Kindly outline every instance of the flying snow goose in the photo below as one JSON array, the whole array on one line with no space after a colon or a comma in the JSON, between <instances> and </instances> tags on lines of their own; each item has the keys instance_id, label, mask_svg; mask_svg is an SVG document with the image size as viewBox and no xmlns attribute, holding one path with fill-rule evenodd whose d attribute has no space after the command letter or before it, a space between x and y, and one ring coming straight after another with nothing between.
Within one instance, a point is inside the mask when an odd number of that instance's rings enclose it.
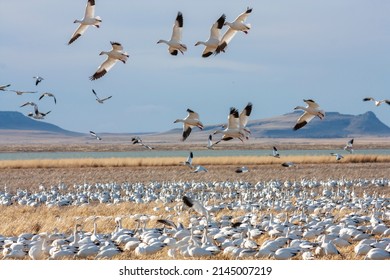
<instances>
[{"instance_id":1,"label":"flying snow goose","mask_svg":"<svg viewBox=\"0 0 390 280\"><path fill-rule=\"evenodd\" d=\"M34 109L37 109L38 108L36 103L32 102L27 102L23 104L19 107L23 107L29 105L34 106Z\"/></svg>"},{"instance_id":2,"label":"flying snow goose","mask_svg":"<svg viewBox=\"0 0 390 280\"><path fill-rule=\"evenodd\" d=\"M215 145L222 141L228 141L234 138L237 138L243 142L243 139L248 139L250 132L246 127L250 115L252 110L253 105L249 102L243 110L239 113L237 109L233 107L230 108L228 119L228 123L224 130L215 130L214 134L222 133L223 135L221 139L217 141L214 145Z\"/></svg>"},{"instance_id":3,"label":"flying snow goose","mask_svg":"<svg viewBox=\"0 0 390 280\"><path fill-rule=\"evenodd\" d=\"M311 99L304 99L303 101L308 104L306 107L298 106L294 108L294 110L298 110L300 109L305 111L298 119L295 126L294 126L293 130L297 130L303 127L308 123L315 117L317 116L318 117L322 120L325 116L325 112L319 108L319 106L316 102Z\"/></svg>"},{"instance_id":4,"label":"flying snow goose","mask_svg":"<svg viewBox=\"0 0 390 280\"><path fill-rule=\"evenodd\" d=\"M99 66L97 70L90 78L90 80L95 80L100 78L106 74L116 63L118 60L123 62L125 64L129 56L126 52L123 51L123 48L121 44L117 42L112 42L111 40L112 49L109 51L103 51L98 55L103 55L103 54L107 55L107 59Z\"/></svg>"},{"instance_id":5,"label":"flying snow goose","mask_svg":"<svg viewBox=\"0 0 390 280\"><path fill-rule=\"evenodd\" d=\"M274 146L273 145L272 156L278 158L280 157L280 155L276 147Z\"/></svg>"},{"instance_id":6,"label":"flying snow goose","mask_svg":"<svg viewBox=\"0 0 390 280\"><path fill-rule=\"evenodd\" d=\"M199 41L194 45L197 46L201 44L205 46L205 48L202 54L202 57L208 57L215 52L220 42L220 32L224 25L226 17L223 13L220 18L212 25L210 32L210 36L208 40L204 42L205 41Z\"/></svg>"},{"instance_id":7,"label":"flying snow goose","mask_svg":"<svg viewBox=\"0 0 390 280\"><path fill-rule=\"evenodd\" d=\"M96 101L101 104L105 103L103 102L111 98L113 96L109 96L101 99L101 97L100 99L94 89L92 89L93 94L96 96Z\"/></svg>"},{"instance_id":8,"label":"flying snow goose","mask_svg":"<svg viewBox=\"0 0 390 280\"><path fill-rule=\"evenodd\" d=\"M33 112L35 113L30 112L28 115L28 116L33 118L36 119L43 119L52 111L49 111L45 113L37 111Z\"/></svg>"},{"instance_id":9,"label":"flying snow goose","mask_svg":"<svg viewBox=\"0 0 390 280\"><path fill-rule=\"evenodd\" d=\"M193 152L191 151L185 162L181 162L182 164L187 166L191 168L193 168L192 162L193 158Z\"/></svg>"},{"instance_id":10,"label":"flying snow goose","mask_svg":"<svg viewBox=\"0 0 390 280\"><path fill-rule=\"evenodd\" d=\"M372 101L374 102L376 106L380 106L383 103L388 103L386 104L390 105L390 100L385 99L383 100L376 100L372 97L367 97L362 100L364 101Z\"/></svg>"},{"instance_id":11,"label":"flying snow goose","mask_svg":"<svg viewBox=\"0 0 390 280\"><path fill-rule=\"evenodd\" d=\"M224 25L228 25L229 27L228 29L223 36L217 48L216 49L215 53L218 54L221 52L225 52L225 50L227 46L236 34L237 32L241 31L247 34L251 27L251 25L245 22L247 18L252 11L252 10L253 9L248 7L246 11L242 13L232 22L225 22Z\"/></svg>"},{"instance_id":12,"label":"flying snow goose","mask_svg":"<svg viewBox=\"0 0 390 280\"><path fill-rule=\"evenodd\" d=\"M247 122L248 124L249 117L252 111L253 105L250 101L241 112L239 116L239 125L240 131L244 134L246 139L250 138L248 136L250 133L250 131L247 127L246 129Z\"/></svg>"},{"instance_id":13,"label":"flying snow goose","mask_svg":"<svg viewBox=\"0 0 390 280\"><path fill-rule=\"evenodd\" d=\"M207 209L205 208L201 202L195 199L193 199L187 196L183 196L182 199L183 203L187 206L192 209L200 215L206 217L207 220L209 218L209 214Z\"/></svg>"},{"instance_id":14,"label":"flying snow goose","mask_svg":"<svg viewBox=\"0 0 390 280\"><path fill-rule=\"evenodd\" d=\"M39 98L40 101L44 96L48 96L53 98L56 105L56 96L55 98L54 94L47 92L46 92L42 94Z\"/></svg>"},{"instance_id":15,"label":"flying snow goose","mask_svg":"<svg viewBox=\"0 0 390 280\"><path fill-rule=\"evenodd\" d=\"M200 165L196 165L198 166L195 166L195 171L194 169L193 173L205 172L208 172L208 170L204 167Z\"/></svg>"},{"instance_id":16,"label":"flying snow goose","mask_svg":"<svg viewBox=\"0 0 390 280\"><path fill-rule=\"evenodd\" d=\"M45 113L39 111L37 104L36 104L33 102L27 102L23 104L19 107L23 107L27 105L30 105L34 107L34 113L32 112L28 113L28 116L33 118L36 119L44 119L45 116L51 112L52 111L49 111Z\"/></svg>"},{"instance_id":17,"label":"flying snow goose","mask_svg":"<svg viewBox=\"0 0 390 280\"><path fill-rule=\"evenodd\" d=\"M183 21L183 16L181 12L179 11L176 17L175 22L173 28L171 39L169 41L165 40L162 39L157 42L157 44L162 43L164 43L168 45L168 50L170 54L175 56L177 55L179 51L183 54L187 49L186 45L181 42L182 35Z\"/></svg>"},{"instance_id":18,"label":"flying snow goose","mask_svg":"<svg viewBox=\"0 0 390 280\"><path fill-rule=\"evenodd\" d=\"M214 145L215 145L222 141L228 141L234 138L237 138L243 142L243 138L244 136L242 132L240 132L239 127L239 114L238 110L234 107L231 107L229 112L228 119L228 123L224 130L218 130L214 131L214 135L219 133L223 134L222 138L214 143Z\"/></svg>"},{"instance_id":19,"label":"flying snow goose","mask_svg":"<svg viewBox=\"0 0 390 280\"><path fill-rule=\"evenodd\" d=\"M72 43L82 35L90 25L92 25L98 28L99 28L100 24L102 21L100 17L98 16L95 17L95 0L88 0L87 3L85 10L84 18L80 20L76 19L73 23L78 23L80 24L78 28L76 29L68 43L69 46Z\"/></svg>"},{"instance_id":20,"label":"flying snow goose","mask_svg":"<svg viewBox=\"0 0 390 280\"><path fill-rule=\"evenodd\" d=\"M14 92L18 95L22 95L28 93L36 93L36 91L27 91L13 90L8 90Z\"/></svg>"},{"instance_id":21,"label":"flying snow goose","mask_svg":"<svg viewBox=\"0 0 390 280\"><path fill-rule=\"evenodd\" d=\"M343 157L344 159L343 155L342 155L338 153L329 153L334 156L335 156L337 161L341 160Z\"/></svg>"},{"instance_id":22,"label":"flying snow goose","mask_svg":"<svg viewBox=\"0 0 390 280\"><path fill-rule=\"evenodd\" d=\"M102 138L95 133L96 132L90 131L90 135L94 137L94 138L98 140L102 140Z\"/></svg>"},{"instance_id":23,"label":"flying snow goose","mask_svg":"<svg viewBox=\"0 0 390 280\"><path fill-rule=\"evenodd\" d=\"M208 137L207 148L210 149L214 149L212 139L212 135L211 133Z\"/></svg>"},{"instance_id":24,"label":"flying snow goose","mask_svg":"<svg viewBox=\"0 0 390 280\"><path fill-rule=\"evenodd\" d=\"M350 139L352 140L349 140L344 148L344 150L349 151L347 152L353 153L353 145L354 139Z\"/></svg>"},{"instance_id":25,"label":"flying snow goose","mask_svg":"<svg viewBox=\"0 0 390 280\"><path fill-rule=\"evenodd\" d=\"M41 82L45 79L44 78L39 76L34 76L33 79L35 79L35 84L36 86Z\"/></svg>"},{"instance_id":26,"label":"flying snow goose","mask_svg":"<svg viewBox=\"0 0 390 280\"><path fill-rule=\"evenodd\" d=\"M182 141L185 141L188 137L190 134L192 130L192 127L196 127L195 126L201 129L203 129L203 124L200 120L199 118L199 114L190 109L187 109L188 115L183 119L177 119L173 122L175 123L182 122L183 124L183 130L182 137Z\"/></svg>"},{"instance_id":27,"label":"flying snow goose","mask_svg":"<svg viewBox=\"0 0 390 280\"><path fill-rule=\"evenodd\" d=\"M147 149L154 149L154 148L148 145L144 144L142 140L139 136L134 136L136 137L132 137L132 140L131 138L133 144L138 144L142 146Z\"/></svg>"},{"instance_id":28,"label":"flying snow goose","mask_svg":"<svg viewBox=\"0 0 390 280\"><path fill-rule=\"evenodd\" d=\"M0 85L0 91L5 91L7 87L11 86L11 84L6 84L8 85Z\"/></svg>"}]
</instances>

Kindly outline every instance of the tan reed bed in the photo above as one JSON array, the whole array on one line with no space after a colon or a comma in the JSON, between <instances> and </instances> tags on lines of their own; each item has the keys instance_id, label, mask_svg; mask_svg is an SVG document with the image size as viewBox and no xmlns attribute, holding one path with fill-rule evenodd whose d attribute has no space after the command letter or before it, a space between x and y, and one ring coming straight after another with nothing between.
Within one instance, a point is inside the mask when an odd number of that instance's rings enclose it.
<instances>
[{"instance_id":1,"label":"tan reed bed","mask_svg":"<svg viewBox=\"0 0 390 280\"><path fill-rule=\"evenodd\" d=\"M185 158L179 157L159 157L157 158L109 158L99 159L93 158L71 159L45 159L23 160L6 160L0 161L0 169L47 168L69 168L92 167L119 167L152 166L176 166L185 160ZM195 157L193 161L193 165L257 165L280 164L283 162L291 161L298 164L309 164L336 163L334 156L328 156L322 155L320 156L285 156L281 158L276 158L269 156L236 156L214 157ZM390 162L390 155L380 155L370 154L368 155L347 155L337 163L340 164L347 163L383 163Z\"/></svg>"}]
</instances>

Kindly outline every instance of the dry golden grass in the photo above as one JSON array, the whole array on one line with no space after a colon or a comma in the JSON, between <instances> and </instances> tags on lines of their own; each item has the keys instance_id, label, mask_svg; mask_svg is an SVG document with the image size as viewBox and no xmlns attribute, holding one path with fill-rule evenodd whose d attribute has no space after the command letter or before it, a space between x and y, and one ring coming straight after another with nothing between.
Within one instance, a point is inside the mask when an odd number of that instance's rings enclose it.
<instances>
[{"instance_id":1,"label":"dry golden grass","mask_svg":"<svg viewBox=\"0 0 390 280\"><path fill-rule=\"evenodd\" d=\"M375 178L389 178L389 156L371 155L351 155L340 161L336 162L333 156L300 156L284 157L279 159L268 156L258 157L194 157L194 164L201 164L208 168L210 172L195 174L187 167L179 164L184 158L101 159L61 160L1 161L0 174L0 184L7 187L8 191L14 191L19 188L24 188L30 191L36 191L40 184L48 187L62 182L70 186L81 183L137 182L168 181L247 181L253 184L274 179L283 180L297 180L314 178L318 180L336 179ZM56 228L61 232L71 233L76 223L82 224L84 230L92 231L93 227L92 216L100 216L98 223L98 232L108 232L114 231L114 217L123 216L123 227L134 229L136 225L129 215L140 213L165 217L168 213L152 211L153 206L164 207L160 204L141 204L123 203L118 205L107 205L101 204L79 207L72 206L57 208L17 206L1 207L2 219L0 226L0 234L11 236L16 236L24 232L51 232ZM114 258L117 259L168 259L166 249L156 255L150 256L137 256L132 252L126 252ZM340 249L342 256L322 257L320 259L363 259L354 255L353 249L357 242L353 242L350 246ZM389 188L371 186L364 188L356 188L355 192L360 196L363 191L369 194L374 192L389 197ZM249 166L250 172L242 174L234 173L235 167L243 165ZM285 161L294 161L298 166L291 168L283 168L280 164ZM217 214L224 214L237 216L245 214L239 211L233 212L228 211ZM184 224L188 225L189 216L187 212L180 217ZM262 244L269 236L263 235L256 240L258 244ZM334 211L334 215L339 219L345 215ZM149 227L160 226L151 220ZM214 259L228 259L220 254ZM261 211L258 215L265 214Z\"/></svg>"},{"instance_id":2,"label":"dry golden grass","mask_svg":"<svg viewBox=\"0 0 390 280\"><path fill-rule=\"evenodd\" d=\"M97 221L97 227L98 233L110 233L114 231L115 227L114 218L121 216L124 228L133 229L137 227L136 222L132 219L132 215L140 213L150 215L151 219L147 227L162 227L162 225L156 222L156 218L164 218L171 213L167 213L162 210L155 212L151 209L157 205L161 210L166 206L174 207L175 203L164 205L160 203L144 204L137 204L123 203L118 205L108 205L98 204L85 207L77 207L73 206L58 208L37 207L19 206L0 207L2 214L2 222L0 225L0 233L6 236L18 236L19 234L28 232L35 233L47 232L52 233L54 230L71 235L76 224L80 224L85 232L93 232L93 217L99 217ZM169 259L166 248L156 254L148 256L138 256L132 251L126 251L112 258L119 260L137 259L141 260L164 260ZM341 255L316 257L316 259L327 260L358 260L363 259L363 256L355 256L353 249L358 242L357 241L346 247L338 247ZM233 215L233 217L238 217L246 213L241 210L233 212L222 210L214 216L217 221L223 215ZM185 226L188 226L191 213L183 212L179 217L174 214L172 219L176 221L180 220ZM221 253L215 256L198 258L196 259L209 259L228 260L234 259ZM260 245L270 238L269 234L264 234L254 240ZM338 220L344 216L334 210L333 212ZM256 213L259 217L270 212L265 210ZM266 257L262 257L258 258L252 257L250 259L269 259ZM293 258L297 260L301 258L300 254ZM372 237L380 240L380 235ZM180 255L177 259L184 259ZM18 217L17 222L15 222L15 217ZM276 215L278 212L272 212Z\"/></svg>"},{"instance_id":3,"label":"dry golden grass","mask_svg":"<svg viewBox=\"0 0 390 280\"><path fill-rule=\"evenodd\" d=\"M64 159L45 159L23 160L6 160L0 161L0 169L35 168L71 168L94 167L125 167L148 166L176 166L185 159L181 157L160 157L156 158L100 158ZM281 159L268 156L224 156L222 157L196 157L193 164L208 165L257 165L280 164L287 161L291 161L298 164L310 164L335 163L335 156L286 156ZM390 155L380 155L370 154L368 155L350 155L337 162L338 164L349 163L383 163L390 162Z\"/></svg>"}]
</instances>

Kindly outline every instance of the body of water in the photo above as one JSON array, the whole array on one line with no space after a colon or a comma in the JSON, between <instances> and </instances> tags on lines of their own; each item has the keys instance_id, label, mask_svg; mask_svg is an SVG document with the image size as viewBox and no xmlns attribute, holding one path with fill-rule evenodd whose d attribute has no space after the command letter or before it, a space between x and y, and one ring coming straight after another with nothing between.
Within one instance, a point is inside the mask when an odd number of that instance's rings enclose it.
<instances>
[{"instance_id":1,"label":"body of water","mask_svg":"<svg viewBox=\"0 0 390 280\"><path fill-rule=\"evenodd\" d=\"M113 152L22 152L0 153L0 160L17 160L40 159L65 159L88 158L141 158L174 157L187 157L189 152L184 150L174 151L145 150L145 151ZM212 157L235 156L264 156L271 155L273 151L263 150L197 150L193 152L195 157ZM329 155L330 152L337 152L345 155L350 153L341 150L288 150L279 152L281 156L306 155ZM370 149L368 150L359 150L354 152L354 154L373 154L390 155L390 149Z\"/></svg>"}]
</instances>

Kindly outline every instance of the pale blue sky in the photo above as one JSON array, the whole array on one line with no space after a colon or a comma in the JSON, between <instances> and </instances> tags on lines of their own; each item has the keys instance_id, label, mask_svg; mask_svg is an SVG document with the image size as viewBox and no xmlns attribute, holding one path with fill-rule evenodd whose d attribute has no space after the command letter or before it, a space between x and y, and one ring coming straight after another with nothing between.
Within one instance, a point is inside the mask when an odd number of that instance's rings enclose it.
<instances>
[{"instance_id":1,"label":"pale blue sky","mask_svg":"<svg viewBox=\"0 0 390 280\"><path fill-rule=\"evenodd\" d=\"M86 0L51 1L47 0L0 0L0 84L13 84L10 88L20 90L38 90L37 94L19 96L10 92L0 92L0 110L17 111L27 114L31 108L18 108L25 101L36 101L42 111L52 110L46 121L74 131L85 132L91 129L98 132L131 132L164 131L182 126L172 121L185 116L187 107L197 111L205 125L225 122L230 106L243 108L249 100L255 105L250 119L268 118L290 112L296 105L303 105L302 99L315 99L325 111L336 111L348 114L361 114L371 109L381 121L390 126L390 107L385 104L375 108L371 102L362 102L362 97L371 96L379 99L390 98L390 1L384 0L260 0L256 1L200 0L193 1L161 0L130 1L126 0L96 0L96 14L102 18L101 29L89 27L85 34L71 45L66 45L77 26L73 21L83 17ZM211 24L224 12L230 22L248 7L254 8L247 21L253 25L249 35L237 34L225 53L205 59L201 57L203 46L193 46L197 40L207 40ZM99 55L100 51L110 49L110 41L119 41L130 56L127 64L117 63L111 71L97 81L88 80L105 57ZM185 54L174 57L168 53L166 45L155 43L160 39L170 39L174 18L179 10L184 16L183 42L189 48ZM102 97L113 95L104 105L96 103L92 88ZM38 101L39 95L46 90L57 96L57 106L50 97ZM36 87L33 77L39 74L46 79Z\"/></svg>"}]
</instances>

